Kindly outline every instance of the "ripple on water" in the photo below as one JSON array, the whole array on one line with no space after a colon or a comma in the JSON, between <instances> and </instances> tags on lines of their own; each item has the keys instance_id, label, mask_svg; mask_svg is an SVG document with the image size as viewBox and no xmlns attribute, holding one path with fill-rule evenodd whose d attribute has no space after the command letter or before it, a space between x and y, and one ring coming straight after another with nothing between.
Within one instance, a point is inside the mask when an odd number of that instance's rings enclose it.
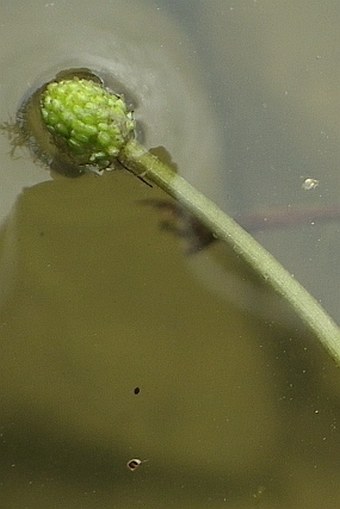
<instances>
[{"instance_id":1,"label":"ripple on water","mask_svg":"<svg viewBox=\"0 0 340 509\"><path fill-rule=\"evenodd\" d=\"M2 74L1 82L2 100L0 107L1 121L13 116L23 98L62 69L73 67L88 67L112 77L112 83L130 98L135 106L135 116L143 132L145 144L149 147L164 146L170 153L180 172L185 173L194 182L198 183L202 175L210 168L221 166L217 128L215 120L207 105L206 92L200 80L200 74L204 71L198 67L195 51L187 37L168 15L147 2L135 2L132 8L131 2L116 1L113 8L111 3L104 1L94 3L89 1L82 2L82 20L79 24L79 6L75 3L56 1L52 3L34 2L21 3L14 1L4 9L2 17L2 46L0 60L2 68L9 71ZM39 166L23 151L17 161L10 158L8 140L2 138L2 166L8 174L3 177L7 198L2 206L9 208L18 192L24 187L50 178L49 173ZM5 212L2 208L0 212L2 218Z\"/></svg>"}]
</instances>

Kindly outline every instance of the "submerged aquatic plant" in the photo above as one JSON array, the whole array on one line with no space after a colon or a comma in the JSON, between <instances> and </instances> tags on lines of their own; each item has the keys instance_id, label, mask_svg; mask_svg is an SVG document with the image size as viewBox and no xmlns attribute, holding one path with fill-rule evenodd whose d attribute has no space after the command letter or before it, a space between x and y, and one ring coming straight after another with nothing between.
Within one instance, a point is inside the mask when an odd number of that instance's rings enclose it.
<instances>
[{"instance_id":1,"label":"submerged aquatic plant","mask_svg":"<svg viewBox=\"0 0 340 509\"><path fill-rule=\"evenodd\" d=\"M76 76L49 83L39 91L39 104L42 122L48 130L55 146L79 167L78 174L82 173L82 168L91 167L98 170L108 166L117 159L121 164L140 177L145 177L159 186L176 199L201 223L210 230L213 236L228 243L233 249L260 277L289 303L309 330L317 337L336 362L340 365L340 328L313 297L281 266L279 262L236 222L167 165L152 154L133 137L135 125L132 114L121 96L115 94L101 83Z\"/></svg>"}]
</instances>

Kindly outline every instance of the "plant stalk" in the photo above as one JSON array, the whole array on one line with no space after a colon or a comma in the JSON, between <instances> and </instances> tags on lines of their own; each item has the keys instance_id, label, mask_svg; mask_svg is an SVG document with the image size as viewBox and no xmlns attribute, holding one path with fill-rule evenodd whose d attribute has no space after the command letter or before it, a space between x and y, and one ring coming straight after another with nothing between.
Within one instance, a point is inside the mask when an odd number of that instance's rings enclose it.
<instances>
[{"instance_id":1,"label":"plant stalk","mask_svg":"<svg viewBox=\"0 0 340 509\"><path fill-rule=\"evenodd\" d=\"M225 241L254 271L262 276L266 283L287 301L291 307L298 315L306 326L319 340L337 364L340 366L340 328L317 301L303 287L276 259L236 222L215 204L155 156L135 140L131 140L124 146L119 155L119 161L136 175L147 179L153 182L177 200L219 239Z\"/></svg>"}]
</instances>

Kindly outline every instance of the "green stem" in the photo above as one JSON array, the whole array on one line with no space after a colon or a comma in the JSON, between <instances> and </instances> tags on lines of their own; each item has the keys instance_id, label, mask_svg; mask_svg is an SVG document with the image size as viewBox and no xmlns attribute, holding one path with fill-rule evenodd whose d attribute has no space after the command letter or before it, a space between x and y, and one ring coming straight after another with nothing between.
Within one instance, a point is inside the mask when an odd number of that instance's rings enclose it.
<instances>
[{"instance_id":1,"label":"green stem","mask_svg":"<svg viewBox=\"0 0 340 509\"><path fill-rule=\"evenodd\" d=\"M177 200L216 235L220 239L228 243L233 249L256 273L260 274L269 285L290 304L309 330L317 337L339 366L340 364L340 329L322 307L282 266L279 262L248 233L229 216L190 184L136 141L134 140L127 143L120 153L119 159L123 164L137 175L145 177L153 182Z\"/></svg>"}]
</instances>

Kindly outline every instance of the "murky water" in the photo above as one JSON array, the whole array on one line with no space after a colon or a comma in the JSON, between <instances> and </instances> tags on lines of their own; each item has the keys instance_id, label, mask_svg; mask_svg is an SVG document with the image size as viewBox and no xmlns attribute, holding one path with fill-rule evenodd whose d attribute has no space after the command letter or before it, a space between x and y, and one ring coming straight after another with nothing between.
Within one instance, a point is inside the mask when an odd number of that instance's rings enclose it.
<instances>
[{"instance_id":1,"label":"murky water","mask_svg":"<svg viewBox=\"0 0 340 509\"><path fill-rule=\"evenodd\" d=\"M158 211L142 204L144 199L167 199L162 192L121 171L75 179L51 176L47 169L33 161L24 148L11 157L8 140L1 136L0 318L1 359L0 468L0 495L3 506L15 509L168 507L265 508L336 507L340 499L337 470L339 452L339 372L296 320L222 244L216 243L199 253L188 256L185 240L161 229ZM288 216L286 228L257 232L258 237L322 300L335 317L339 316L338 285L339 221L318 222L315 211L304 224L290 222L291 215L312 206L314 210L339 205L337 65L339 8L336 2L289 2L284 5L264 1L126 2L121 1L73 2L58 0L51 2L13 2L1 7L1 121L13 116L25 93L65 67L86 66L111 72L118 86L132 97L146 146L166 148L178 169L228 211L240 217L272 217L278 209ZM301 185L308 176L320 180L315 190L305 191ZM126 465L132 458L146 460L132 473Z\"/></svg>"}]
</instances>

